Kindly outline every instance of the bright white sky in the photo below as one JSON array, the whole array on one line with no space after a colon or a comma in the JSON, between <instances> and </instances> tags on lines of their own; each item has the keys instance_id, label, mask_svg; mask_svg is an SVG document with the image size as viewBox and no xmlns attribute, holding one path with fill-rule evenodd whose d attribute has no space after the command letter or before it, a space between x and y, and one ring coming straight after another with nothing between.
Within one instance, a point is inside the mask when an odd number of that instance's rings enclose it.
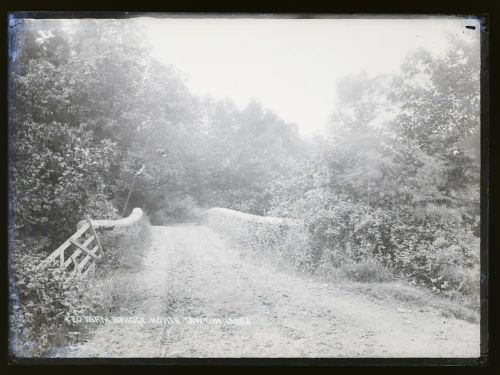
<instances>
[{"instance_id":1,"label":"bright white sky","mask_svg":"<svg viewBox=\"0 0 500 375\"><path fill-rule=\"evenodd\" d=\"M479 21L451 18L397 19L294 19L260 18L218 19L194 18L189 19L173 18L137 19L143 22L158 56L162 61L175 66L189 76L188 85L194 93L211 96L218 99L230 98L241 108L245 107L252 99L256 99L287 121L296 123L302 135L310 135L322 131L335 106L336 99L335 90L336 84L343 76L364 70L371 75L394 72L409 51L422 46L435 53L445 50L447 33L461 35L476 32L463 27L467 25L479 26Z\"/></svg>"}]
</instances>

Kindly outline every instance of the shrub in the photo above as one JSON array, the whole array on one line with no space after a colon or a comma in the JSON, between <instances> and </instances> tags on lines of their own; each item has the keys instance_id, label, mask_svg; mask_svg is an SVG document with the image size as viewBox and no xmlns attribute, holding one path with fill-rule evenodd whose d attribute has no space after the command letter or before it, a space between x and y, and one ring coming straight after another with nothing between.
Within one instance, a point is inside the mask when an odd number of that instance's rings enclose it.
<instances>
[{"instance_id":1,"label":"shrub","mask_svg":"<svg viewBox=\"0 0 500 375\"><path fill-rule=\"evenodd\" d=\"M116 156L116 144L108 140L96 142L92 138L92 132L85 126L74 127L56 122L40 123L26 120L18 123L13 128L13 133L10 139L10 148L12 155L9 166L10 170L11 213L16 225L23 226L24 230L31 235L43 234L55 242L61 242L73 231L66 223L75 223L80 220L85 210L95 197L104 195L105 184L111 172L113 161Z\"/></svg>"},{"instance_id":2,"label":"shrub","mask_svg":"<svg viewBox=\"0 0 500 375\"><path fill-rule=\"evenodd\" d=\"M52 348L63 345L69 341L74 339L77 334L76 324L66 320L67 317L79 315L89 315L94 311L95 305L92 299L92 280L84 278L77 274L71 278L56 262L40 266L44 256L41 256L33 241L18 241L11 254L12 283L11 288L11 340L11 349L16 356L43 356Z\"/></svg>"},{"instance_id":3,"label":"shrub","mask_svg":"<svg viewBox=\"0 0 500 375\"><path fill-rule=\"evenodd\" d=\"M466 304L470 307L476 310L479 310L480 304L480 269L479 265L469 268L459 265L452 266L448 266L442 269L439 274L440 274L439 278L449 283L449 288L442 288L443 293L453 299L464 299Z\"/></svg>"},{"instance_id":4,"label":"shrub","mask_svg":"<svg viewBox=\"0 0 500 375\"><path fill-rule=\"evenodd\" d=\"M86 213L93 219L104 219L113 220L120 219L121 217L118 211L104 194L96 194L91 197L85 209Z\"/></svg>"},{"instance_id":5,"label":"shrub","mask_svg":"<svg viewBox=\"0 0 500 375\"><path fill-rule=\"evenodd\" d=\"M370 260L364 260L357 263L353 262L346 263L341 266L340 270L345 276L354 281L363 282L387 282L392 280L392 275L383 265L376 261Z\"/></svg>"},{"instance_id":6,"label":"shrub","mask_svg":"<svg viewBox=\"0 0 500 375\"><path fill-rule=\"evenodd\" d=\"M271 262L280 267L305 273L310 272L312 260L310 249L308 245L308 237L306 232L302 226L288 225L279 225L262 224L246 227L247 235L239 238L239 242L242 247L249 250L254 257L263 258Z\"/></svg>"},{"instance_id":7,"label":"shrub","mask_svg":"<svg viewBox=\"0 0 500 375\"><path fill-rule=\"evenodd\" d=\"M479 298L479 238L474 234L475 226L461 220L458 211L445 205L429 204L425 205L411 204L384 205L383 207L371 206L363 201L356 201L346 195L336 194L325 188L309 189L301 198L289 203L285 214L290 217L303 218L309 239L303 250L308 259L310 271L324 275L335 273L342 269L354 279L361 277L363 268L370 270L373 266L371 262L383 266L393 275L447 296L459 295L470 299L474 295Z\"/></svg>"}]
</instances>

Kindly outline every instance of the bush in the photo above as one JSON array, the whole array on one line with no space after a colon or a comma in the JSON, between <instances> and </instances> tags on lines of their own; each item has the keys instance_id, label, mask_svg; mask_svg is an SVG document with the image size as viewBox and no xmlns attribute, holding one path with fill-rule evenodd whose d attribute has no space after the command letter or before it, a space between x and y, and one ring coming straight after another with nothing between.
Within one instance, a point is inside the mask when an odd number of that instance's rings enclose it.
<instances>
[{"instance_id":1,"label":"bush","mask_svg":"<svg viewBox=\"0 0 500 375\"><path fill-rule=\"evenodd\" d=\"M85 213L87 213L92 219L97 220L102 219L113 220L120 219L121 217L117 209L113 205L107 198L104 194L96 194L91 197L85 209Z\"/></svg>"},{"instance_id":2,"label":"bush","mask_svg":"<svg viewBox=\"0 0 500 375\"><path fill-rule=\"evenodd\" d=\"M75 323L66 320L67 317L79 315L90 315L96 307L93 301L93 279L85 279L78 274L69 278L67 272L54 262L44 266L40 266L43 259L33 241L18 241L11 253L12 284L11 289L11 350L17 357L38 356L43 356L52 348L63 345L72 340L79 334Z\"/></svg>"},{"instance_id":3,"label":"bush","mask_svg":"<svg viewBox=\"0 0 500 375\"><path fill-rule=\"evenodd\" d=\"M340 267L340 270L345 276L354 281L361 282L387 282L392 280L392 275L383 265L378 262L371 260L366 260L356 263L352 262L346 263Z\"/></svg>"},{"instance_id":4,"label":"bush","mask_svg":"<svg viewBox=\"0 0 500 375\"><path fill-rule=\"evenodd\" d=\"M43 234L55 242L62 242L73 230L66 223L75 223L80 219L88 205L106 200L105 199L94 200L96 196L103 197L106 180L111 172L113 158L116 156L116 144L107 140L97 142L92 139L92 133L84 126L74 127L56 122L44 123L37 123L30 121L24 121L14 125L10 145L12 156L10 163L11 213L16 225L21 226L30 235Z\"/></svg>"},{"instance_id":5,"label":"bush","mask_svg":"<svg viewBox=\"0 0 500 375\"><path fill-rule=\"evenodd\" d=\"M248 236L239 239L239 242L242 247L249 250L252 256L265 259L280 267L306 273L310 271L311 267L311 252L309 251L307 234L302 226L276 225L262 224L247 228Z\"/></svg>"},{"instance_id":6,"label":"bush","mask_svg":"<svg viewBox=\"0 0 500 375\"><path fill-rule=\"evenodd\" d=\"M309 239L303 249L304 254L307 258L310 271L327 276L333 273L345 274L354 279L363 278L377 280L377 271L384 280L388 273L443 295L465 297L470 300L474 294L479 299L479 238L474 235L474 225L461 220L458 211L443 204L439 206L435 204L420 205L388 204L382 207L372 206L363 201L356 201L346 195L332 193L329 189L317 188L311 189L288 205L286 215L290 217L303 218ZM383 271L377 265L385 267Z\"/></svg>"},{"instance_id":7,"label":"bush","mask_svg":"<svg viewBox=\"0 0 500 375\"><path fill-rule=\"evenodd\" d=\"M440 279L449 282L449 287L442 290L443 293L453 299L463 299L466 305L476 310L479 310L480 304L480 268L478 264L471 268L468 268L458 265L448 266L440 270Z\"/></svg>"}]
</instances>

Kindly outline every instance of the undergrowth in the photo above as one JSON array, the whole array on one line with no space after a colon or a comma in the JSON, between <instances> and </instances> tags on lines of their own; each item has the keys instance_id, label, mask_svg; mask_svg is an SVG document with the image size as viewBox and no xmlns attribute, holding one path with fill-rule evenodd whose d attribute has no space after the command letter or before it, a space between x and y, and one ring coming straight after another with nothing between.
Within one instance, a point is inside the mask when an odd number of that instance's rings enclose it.
<instances>
[{"instance_id":1,"label":"undergrowth","mask_svg":"<svg viewBox=\"0 0 500 375\"><path fill-rule=\"evenodd\" d=\"M134 296L134 288L131 275L140 270L144 253L150 242L149 219L145 217L130 227L117 228L106 232L98 230L98 234L104 249L104 259L86 278L78 274L74 275L62 269L55 263L39 266L47 254L48 243L43 237L35 238L12 239L10 249L10 333L10 353L15 357L41 357L50 356L59 349L78 342L88 333L89 327L74 317L90 316L110 314L119 310L121 306Z\"/></svg>"},{"instance_id":2,"label":"undergrowth","mask_svg":"<svg viewBox=\"0 0 500 375\"><path fill-rule=\"evenodd\" d=\"M356 290L386 300L394 300L420 307L433 306L446 316L451 316L471 322L479 322L480 300L479 265L475 259L471 267L456 261L458 255L439 249L431 248L434 254L425 259L424 267L415 264L402 270L395 262L390 262L385 258L373 254L369 249L368 242L365 242L366 248L358 251L352 247L349 252L342 249L324 250L319 257L306 227L286 227L274 225L263 225L257 226L251 223L246 227L243 222L233 228L225 226L230 229L228 235L237 241L243 253L257 262L269 264L285 271L304 276L315 276L333 283L349 287L354 286ZM413 277L418 270L420 279ZM425 282L417 281L425 278Z\"/></svg>"}]
</instances>

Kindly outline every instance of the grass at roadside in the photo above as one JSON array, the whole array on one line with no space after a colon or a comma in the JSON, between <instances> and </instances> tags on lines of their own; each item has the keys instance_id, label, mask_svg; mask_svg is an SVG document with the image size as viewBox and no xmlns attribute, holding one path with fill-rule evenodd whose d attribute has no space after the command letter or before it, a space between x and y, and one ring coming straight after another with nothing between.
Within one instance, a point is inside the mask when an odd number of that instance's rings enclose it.
<instances>
[{"instance_id":1,"label":"grass at roadside","mask_svg":"<svg viewBox=\"0 0 500 375\"><path fill-rule=\"evenodd\" d=\"M287 250L286 255L278 256L274 254L267 257L255 256L253 252L243 247L242 252L247 260L278 269L283 272L294 275L298 277L310 279L311 277L316 280L338 286L344 290L370 296L389 303L393 302L404 307L425 310L433 309L439 311L441 315L479 324L480 314L479 292L478 288L462 288L462 291L440 295L422 287L412 285L405 281L394 277L391 271L375 260L366 260L358 262L346 261L341 266L336 268L327 263L322 264L313 271L309 268L299 269L287 256L292 245L287 243L283 245ZM474 286L475 278L471 276L464 285Z\"/></svg>"},{"instance_id":2,"label":"grass at roadside","mask_svg":"<svg viewBox=\"0 0 500 375\"><path fill-rule=\"evenodd\" d=\"M125 227L98 233L104 249L104 259L86 278L82 279L82 288L81 295L78 301L88 301L88 307L75 315L77 316L98 316L107 317L121 313L127 312L127 308L133 307L140 299L140 289L134 276L143 268L143 258L149 246L151 237L149 219L143 218L140 222L130 227ZM56 357L68 350L69 347L85 341L91 337L96 325L83 322L65 324L61 317L60 322L56 328L57 334L46 344L44 351L40 354Z\"/></svg>"},{"instance_id":3,"label":"grass at roadside","mask_svg":"<svg viewBox=\"0 0 500 375\"><path fill-rule=\"evenodd\" d=\"M126 307L133 305L135 301L140 300L140 289L136 284L136 280L134 276L142 269L144 256L151 241L150 225L148 218L143 218L140 222L132 227L128 227L112 231L103 236L103 246L107 248L105 264L97 270L95 277L95 286L98 291L95 295L94 299L97 303L96 314L102 314L107 315L121 311Z\"/></svg>"},{"instance_id":4,"label":"grass at roadside","mask_svg":"<svg viewBox=\"0 0 500 375\"><path fill-rule=\"evenodd\" d=\"M342 288L367 295L383 301L389 302L394 301L401 303L404 307L417 308L425 310L430 308L438 310L444 317L452 317L474 323L478 323L480 318L479 309L471 306L467 306L465 301L461 301L457 300L453 301L435 294L427 290L419 288L400 282L368 283L345 281L337 285Z\"/></svg>"},{"instance_id":5,"label":"grass at roadside","mask_svg":"<svg viewBox=\"0 0 500 375\"><path fill-rule=\"evenodd\" d=\"M478 323L480 318L479 290L467 288L468 294L461 291L450 291L445 294L439 294L425 288L413 285L404 280L394 277L391 272L379 263L372 260L366 260L357 263L347 262L339 268L325 267L316 269L315 275L322 280L338 286L343 289L370 296L386 302L394 302L406 307L423 310L434 309L440 312L444 317L452 317L474 323ZM474 277L469 279L469 284L473 285Z\"/></svg>"}]
</instances>

